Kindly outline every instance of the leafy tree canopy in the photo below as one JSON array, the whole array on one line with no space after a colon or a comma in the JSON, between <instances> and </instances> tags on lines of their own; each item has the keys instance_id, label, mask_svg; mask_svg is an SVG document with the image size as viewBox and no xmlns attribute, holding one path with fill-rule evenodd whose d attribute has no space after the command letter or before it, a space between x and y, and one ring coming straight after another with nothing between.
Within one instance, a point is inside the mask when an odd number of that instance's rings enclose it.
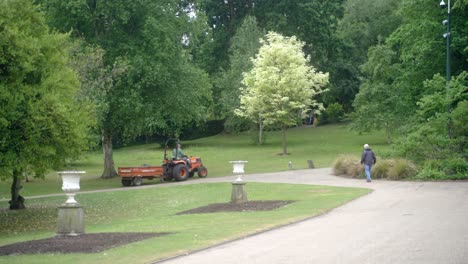
<instances>
[{"instance_id":1,"label":"leafy tree canopy","mask_svg":"<svg viewBox=\"0 0 468 264\"><path fill-rule=\"evenodd\" d=\"M262 45L257 55L253 61L253 67L251 71L244 74L243 83L246 87L241 90L241 107L235 112L239 115L248 117L260 125L281 127L283 131L283 154L287 154L285 138L285 131L287 127L298 124L300 118L305 117L305 113L312 110L318 112L322 109L322 105L312 98L322 92L324 87L328 82L328 74L316 71L314 67L309 65L309 59L302 50L304 44L295 37L286 37L274 32L269 32L261 43Z\"/></svg>"},{"instance_id":2,"label":"leafy tree canopy","mask_svg":"<svg viewBox=\"0 0 468 264\"><path fill-rule=\"evenodd\" d=\"M76 94L79 84L75 73L67 64L69 58L67 48L69 44L68 35L50 32L45 22L44 17L29 0L14 0L0 2L0 107L0 178L13 177L14 181L12 188L12 199L10 209L21 209L23 205L18 193L20 188L19 181L23 173L32 173L41 178L49 168L58 169L62 167L72 158L77 158L82 151L87 148L87 134L90 121L86 105L76 100Z\"/></svg>"}]
</instances>

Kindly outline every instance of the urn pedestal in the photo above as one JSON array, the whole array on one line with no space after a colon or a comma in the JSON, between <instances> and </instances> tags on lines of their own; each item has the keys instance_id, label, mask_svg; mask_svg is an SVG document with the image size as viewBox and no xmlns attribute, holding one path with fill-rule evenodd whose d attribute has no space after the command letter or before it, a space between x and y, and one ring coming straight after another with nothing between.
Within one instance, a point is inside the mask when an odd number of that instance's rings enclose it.
<instances>
[{"instance_id":1,"label":"urn pedestal","mask_svg":"<svg viewBox=\"0 0 468 264\"><path fill-rule=\"evenodd\" d=\"M237 177L237 178L232 184L231 202L234 203L244 203L248 201L247 198L246 187L245 189L246 181L245 183L242 179L242 175L244 174L244 165L249 161L230 161L231 164L233 164L233 174L238 176Z\"/></svg>"},{"instance_id":2,"label":"urn pedestal","mask_svg":"<svg viewBox=\"0 0 468 264\"><path fill-rule=\"evenodd\" d=\"M58 219L57 234L62 235L75 236L84 233L84 218L83 207L75 200L75 196L76 192L80 190L80 175L86 173L83 171L62 171L57 173L62 177L62 190L66 193L67 199L65 203L58 207Z\"/></svg>"}]
</instances>

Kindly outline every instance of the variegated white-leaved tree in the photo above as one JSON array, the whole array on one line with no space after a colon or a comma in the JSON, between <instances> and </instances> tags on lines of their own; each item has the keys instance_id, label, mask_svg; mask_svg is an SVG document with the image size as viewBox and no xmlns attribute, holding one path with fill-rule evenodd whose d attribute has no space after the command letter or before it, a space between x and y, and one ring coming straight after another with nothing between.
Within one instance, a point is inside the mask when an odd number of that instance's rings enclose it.
<instances>
[{"instance_id":1,"label":"variegated white-leaved tree","mask_svg":"<svg viewBox=\"0 0 468 264\"><path fill-rule=\"evenodd\" d=\"M324 87L328 84L328 73L317 72L315 68L310 64L310 58L303 53L304 43L295 37L286 37L274 32L269 32L261 42L262 46L253 61L253 67L251 71L244 74L241 91L240 106L235 112L237 115L247 117L259 125L259 142L262 143L262 135L264 127L281 127L283 155L287 155L286 132L287 128L296 125L311 111L318 113L323 109L323 105L317 102L314 97L324 91Z\"/></svg>"}]
</instances>

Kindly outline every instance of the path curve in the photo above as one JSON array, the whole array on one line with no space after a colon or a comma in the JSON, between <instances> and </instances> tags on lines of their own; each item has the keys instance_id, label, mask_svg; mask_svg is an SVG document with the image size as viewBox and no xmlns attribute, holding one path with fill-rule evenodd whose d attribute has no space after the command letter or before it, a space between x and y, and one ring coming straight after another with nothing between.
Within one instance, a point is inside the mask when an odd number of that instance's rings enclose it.
<instances>
[{"instance_id":1,"label":"path curve","mask_svg":"<svg viewBox=\"0 0 468 264\"><path fill-rule=\"evenodd\" d=\"M174 264L220 263L227 264L265 264L340 263L361 264L365 263L394 264L418 263L425 264L453 263L460 264L468 263L468 182L400 182L378 180L368 183L362 180L341 178L331 175L331 169L299 170L273 173L244 175L244 180L248 182L261 182L294 183L337 186L364 187L374 189L372 193L337 208L323 215L280 228L196 252L157 263ZM234 177L224 177L177 183L184 184L233 181Z\"/></svg>"}]
</instances>

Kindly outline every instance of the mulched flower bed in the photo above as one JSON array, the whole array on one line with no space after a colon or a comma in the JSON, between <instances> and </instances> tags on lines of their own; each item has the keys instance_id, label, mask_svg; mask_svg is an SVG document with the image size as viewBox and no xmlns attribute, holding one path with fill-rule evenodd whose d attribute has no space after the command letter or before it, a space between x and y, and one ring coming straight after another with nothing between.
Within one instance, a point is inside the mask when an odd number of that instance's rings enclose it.
<instances>
[{"instance_id":1,"label":"mulched flower bed","mask_svg":"<svg viewBox=\"0 0 468 264\"><path fill-rule=\"evenodd\" d=\"M9 255L31 254L48 253L97 253L111 248L138 241L154 237L163 236L171 233L91 233L89 234L83 234L76 236L70 236L58 235L50 238L23 242L6 245L0 247L0 256Z\"/></svg>"},{"instance_id":2,"label":"mulched flower bed","mask_svg":"<svg viewBox=\"0 0 468 264\"><path fill-rule=\"evenodd\" d=\"M250 201L243 203L218 203L196 208L189 210L177 213L177 215L186 214L214 213L219 212L234 212L257 211L266 211L273 210L291 203L295 201L275 200L271 200L267 201Z\"/></svg>"}]
</instances>

